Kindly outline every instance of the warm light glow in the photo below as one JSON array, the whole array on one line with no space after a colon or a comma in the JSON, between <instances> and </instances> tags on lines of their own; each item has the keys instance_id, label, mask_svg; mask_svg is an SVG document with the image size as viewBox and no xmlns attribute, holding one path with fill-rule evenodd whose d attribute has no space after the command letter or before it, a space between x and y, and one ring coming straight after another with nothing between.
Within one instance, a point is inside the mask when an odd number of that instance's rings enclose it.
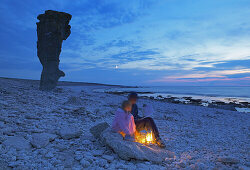
<instances>
[{"instance_id":1,"label":"warm light glow","mask_svg":"<svg viewBox=\"0 0 250 170\"><path fill-rule=\"evenodd\" d=\"M123 132L119 132L123 137L124 138L126 134Z\"/></svg>"},{"instance_id":2,"label":"warm light glow","mask_svg":"<svg viewBox=\"0 0 250 170\"><path fill-rule=\"evenodd\" d=\"M155 142L155 141L152 131L146 131L146 133L142 132L136 132L135 135L135 141L139 143L146 144L154 144Z\"/></svg>"},{"instance_id":3,"label":"warm light glow","mask_svg":"<svg viewBox=\"0 0 250 170\"><path fill-rule=\"evenodd\" d=\"M153 140L153 136L152 131L151 133L147 133L146 137L146 141L147 143L151 143Z\"/></svg>"}]
</instances>

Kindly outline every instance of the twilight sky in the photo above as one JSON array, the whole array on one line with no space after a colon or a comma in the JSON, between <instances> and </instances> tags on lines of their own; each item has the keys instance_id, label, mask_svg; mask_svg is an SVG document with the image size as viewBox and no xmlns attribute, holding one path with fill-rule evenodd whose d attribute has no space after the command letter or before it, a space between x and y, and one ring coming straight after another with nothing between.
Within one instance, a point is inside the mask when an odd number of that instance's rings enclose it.
<instances>
[{"instance_id":1,"label":"twilight sky","mask_svg":"<svg viewBox=\"0 0 250 170\"><path fill-rule=\"evenodd\" d=\"M72 32L68 39L63 42L60 67L67 75L62 80L92 82L114 84L137 85L238 85L250 85L250 0L244 0L38 0L1 0L0 11L0 77L10 77L39 79L42 67L36 54L36 24L38 15L49 9L70 13L72 17L70 23Z\"/></svg>"}]
</instances>

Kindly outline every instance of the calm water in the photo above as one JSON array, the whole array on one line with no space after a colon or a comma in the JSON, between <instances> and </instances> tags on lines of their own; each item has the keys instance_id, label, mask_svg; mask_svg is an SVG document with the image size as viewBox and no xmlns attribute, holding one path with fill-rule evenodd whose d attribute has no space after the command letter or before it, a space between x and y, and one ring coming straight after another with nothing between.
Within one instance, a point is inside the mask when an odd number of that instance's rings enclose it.
<instances>
[{"instance_id":1,"label":"calm water","mask_svg":"<svg viewBox=\"0 0 250 170\"><path fill-rule=\"evenodd\" d=\"M152 87L132 88L125 88L121 90L128 91L148 92L159 93L179 94L188 95L193 95L206 96L210 96L217 97L215 96L226 97L243 97L250 98L250 86L236 87L227 86L223 87L222 86L210 87L190 86L174 86L176 87L170 86L154 86L156 87ZM122 89L118 89L116 90L120 90Z\"/></svg>"}]
</instances>

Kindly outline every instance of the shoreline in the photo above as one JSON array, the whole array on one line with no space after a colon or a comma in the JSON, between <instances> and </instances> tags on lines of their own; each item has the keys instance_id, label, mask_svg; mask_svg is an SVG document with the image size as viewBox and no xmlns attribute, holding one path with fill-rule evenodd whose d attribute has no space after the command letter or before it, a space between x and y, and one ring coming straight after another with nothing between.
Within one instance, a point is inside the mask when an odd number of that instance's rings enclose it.
<instances>
[{"instance_id":1,"label":"shoreline","mask_svg":"<svg viewBox=\"0 0 250 170\"><path fill-rule=\"evenodd\" d=\"M138 86L134 86L118 85L104 84L100 83L96 83L82 82L65 81L58 81L57 87L58 86L102 86L115 87L122 88L120 87L125 88L135 88ZM0 79L11 80L16 81L27 82L37 85L40 83L40 80L27 79L17 78L0 77Z\"/></svg>"},{"instance_id":2,"label":"shoreline","mask_svg":"<svg viewBox=\"0 0 250 170\"><path fill-rule=\"evenodd\" d=\"M242 100L241 101L242 97L227 97L217 96L219 97L213 96L206 96L178 94L172 94L148 92L137 92L140 97L143 98L171 103L180 104L185 104L190 105L203 106L213 108L223 109L227 110L243 112L250 113L250 102L244 101L246 100ZM127 96L131 91L112 91L106 90L108 91L103 91L104 90L100 89L96 91L102 92L102 91L109 94L111 94Z\"/></svg>"}]
</instances>

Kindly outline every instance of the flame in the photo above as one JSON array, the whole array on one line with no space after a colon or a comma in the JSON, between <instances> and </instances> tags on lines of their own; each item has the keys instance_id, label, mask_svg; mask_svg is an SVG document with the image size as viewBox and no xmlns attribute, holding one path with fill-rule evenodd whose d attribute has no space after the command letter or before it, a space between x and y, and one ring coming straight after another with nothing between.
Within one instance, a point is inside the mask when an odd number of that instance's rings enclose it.
<instances>
[{"instance_id":1,"label":"flame","mask_svg":"<svg viewBox=\"0 0 250 170\"><path fill-rule=\"evenodd\" d=\"M146 131L146 133L144 132L137 132L136 130L135 135L135 142L141 143L144 144L152 144L156 143L155 140L154 136L152 132L153 131ZM125 133L121 131L121 132L118 133L121 134L123 137L124 138L126 134Z\"/></svg>"},{"instance_id":2,"label":"flame","mask_svg":"<svg viewBox=\"0 0 250 170\"><path fill-rule=\"evenodd\" d=\"M153 135L152 131L145 133L140 132L136 132L135 135L135 141L139 143L146 144L153 144L155 143L155 139Z\"/></svg>"},{"instance_id":3,"label":"flame","mask_svg":"<svg viewBox=\"0 0 250 170\"><path fill-rule=\"evenodd\" d=\"M151 143L153 140L153 136L152 132L148 133L147 133L146 137L146 141L147 143Z\"/></svg>"},{"instance_id":4,"label":"flame","mask_svg":"<svg viewBox=\"0 0 250 170\"><path fill-rule=\"evenodd\" d=\"M121 131L122 132L119 132L123 137L124 138L126 134L125 133Z\"/></svg>"}]
</instances>

